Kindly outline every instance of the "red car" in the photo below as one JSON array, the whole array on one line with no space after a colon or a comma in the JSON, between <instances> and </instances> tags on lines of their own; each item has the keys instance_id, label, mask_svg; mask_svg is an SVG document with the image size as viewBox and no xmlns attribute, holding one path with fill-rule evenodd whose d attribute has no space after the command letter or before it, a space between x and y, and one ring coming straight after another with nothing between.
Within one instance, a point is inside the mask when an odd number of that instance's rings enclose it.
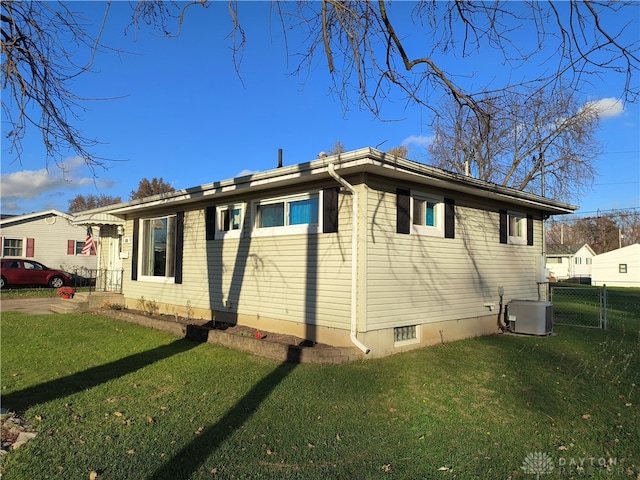
<instances>
[{"instance_id":1,"label":"red car","mask_svg":"<svg viewBox=\"0 0 640 480\"><path fill-rule=\"evenodd\" d=\"M57 288L65 285L69 285L73 282L70 274L61 270L51 269L39 262L33 260L9 258L4 258L0 260L0 289L10 285L43 285L53 288Z\"/></svg>"}]
</instances>

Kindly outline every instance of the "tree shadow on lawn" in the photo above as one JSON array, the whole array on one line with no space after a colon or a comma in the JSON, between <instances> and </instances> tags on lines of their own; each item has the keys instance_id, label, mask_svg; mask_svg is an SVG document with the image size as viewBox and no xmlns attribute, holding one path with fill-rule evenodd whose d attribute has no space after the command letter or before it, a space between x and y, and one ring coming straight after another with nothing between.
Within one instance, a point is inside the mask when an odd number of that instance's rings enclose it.
<instances>
[{"instance_id":1,"label":"tree shadow on lawn","mask_svg":"<svg viewBox=\"0 0 640 480\"><path fill-rule=\"evenodd\" d=\"M271 372L254 385L216 424L208 426L200 435L190 442L147 479L152 480L175 480L186 479L202 465L210 455L216 451L229 436L233 435L257 410L262 403L281 382L293 371L300 362L300 353L297 348L289 347L287 360L281 363Z\"/></svg>"},{"instance_id":2,"label":"tree shadow on lawn","mask_svg":"<svg viewBox=\"0 0 640 480\"><path fill-rule=\"evenodd\" d=\"M15 392L3 396L2 404L16 411L22 412L35 405L47 402L89 389L138 370L159 361L187 351L201 344L184 338L164 345L120 359L60 378L46 382Z\"/></svg>"}]
</instances>

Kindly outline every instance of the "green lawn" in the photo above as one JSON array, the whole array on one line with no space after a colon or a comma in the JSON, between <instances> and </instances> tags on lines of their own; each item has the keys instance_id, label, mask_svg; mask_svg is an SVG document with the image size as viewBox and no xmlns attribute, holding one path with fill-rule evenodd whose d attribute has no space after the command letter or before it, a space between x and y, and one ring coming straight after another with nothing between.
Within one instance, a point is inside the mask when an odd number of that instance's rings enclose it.
<instances>
[{"instance_id":1,"label":"green lawn","mask_svg":"<svg viewBox=\"0 0 640 480\"><path fill-rule=\"evenodd\" d=\"M559 323L597 327L599 323L600 314L599 312L601 300L606 298L607 310L607 328L624 331L628 329L632 330L637 327L640 314L640 288L632 288L608 287L604 296L602 287L564 283L552 284L554 292L552 297L554 313Z\"/></svg>"},{"instance_id":2,"label":"green lawn","mask_svg":"<svg viewBox=\"0 0 640 480\"><path fill-rule=\"evenodd\" d=\"M2 313L2 403L36 425L40 435L3 458L3 479L88 479L93 471L99 479L170 479L257 478L346 479L352 478L533 479L536 475L521 468L525 459L545 452L555 469L539 478L638 478L640 465L640 318L633 331L557 328L557 336L538 338L502 335L465 340L376 360L333 366L281 364L209 344L198 344L139 326L93 315L33 315ZM602 458L613 463L609 471L598 465Z\"/></svg>"}]
</instances>

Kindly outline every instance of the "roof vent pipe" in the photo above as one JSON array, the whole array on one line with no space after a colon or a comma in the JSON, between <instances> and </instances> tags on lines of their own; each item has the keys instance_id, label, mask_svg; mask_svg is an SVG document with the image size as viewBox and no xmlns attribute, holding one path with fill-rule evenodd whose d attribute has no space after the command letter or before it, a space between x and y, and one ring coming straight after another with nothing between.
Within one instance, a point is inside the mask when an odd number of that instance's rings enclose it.
<instances>
[{"instance_id":1,"label":"roof vent pipe","mask_svg":"<svg viewBox=\"0 0 640 480\"><path fill-rule=\"evenodd\" d=\"M358 251L358 240L357 236L358 232L358 197L357 192L353 186L335 172L334 163L328 164L328 173L337 181L351 192L352 196L352 247L351 296L351 313L350 338L353 344L355 345L367 355L371 350L361 342L357 337L357 277L358 271L357 267Z\"/></svg>"},{"instance_id":2,"label":"roof vent pipe","mask_svg":"<svg viewBox=\"0 0 640 480\"><path fill-rule=\"evenodd\" d=\"M283 166L283 152L282 148L279 148L278 151L278 163L277 167L280 168Z\"/></svg>"}]
</instances>

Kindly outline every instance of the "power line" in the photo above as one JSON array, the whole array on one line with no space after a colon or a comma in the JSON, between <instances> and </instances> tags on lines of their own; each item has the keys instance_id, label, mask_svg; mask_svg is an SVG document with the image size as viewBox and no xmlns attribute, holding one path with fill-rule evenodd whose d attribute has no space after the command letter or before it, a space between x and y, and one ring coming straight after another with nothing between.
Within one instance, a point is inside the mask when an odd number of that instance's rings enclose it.
<instances>
[{"instance_id":1,"label":"power line","mask_svg":"<svg viewBox=\"0 0 640 480\"><path fill-rule=\"evenodd\" d=\"M640 214L640 207L625 207L627 208L607 209L582 212L569 215L556 216L552 216L551 219L557 221L564 221L562 220L570 221L575 220L575 217L589 217L598 216L607 213L624 212L636 214ZM560 217L560 219L556 220L555 217Z\"/></svg>"}]
</instances>

